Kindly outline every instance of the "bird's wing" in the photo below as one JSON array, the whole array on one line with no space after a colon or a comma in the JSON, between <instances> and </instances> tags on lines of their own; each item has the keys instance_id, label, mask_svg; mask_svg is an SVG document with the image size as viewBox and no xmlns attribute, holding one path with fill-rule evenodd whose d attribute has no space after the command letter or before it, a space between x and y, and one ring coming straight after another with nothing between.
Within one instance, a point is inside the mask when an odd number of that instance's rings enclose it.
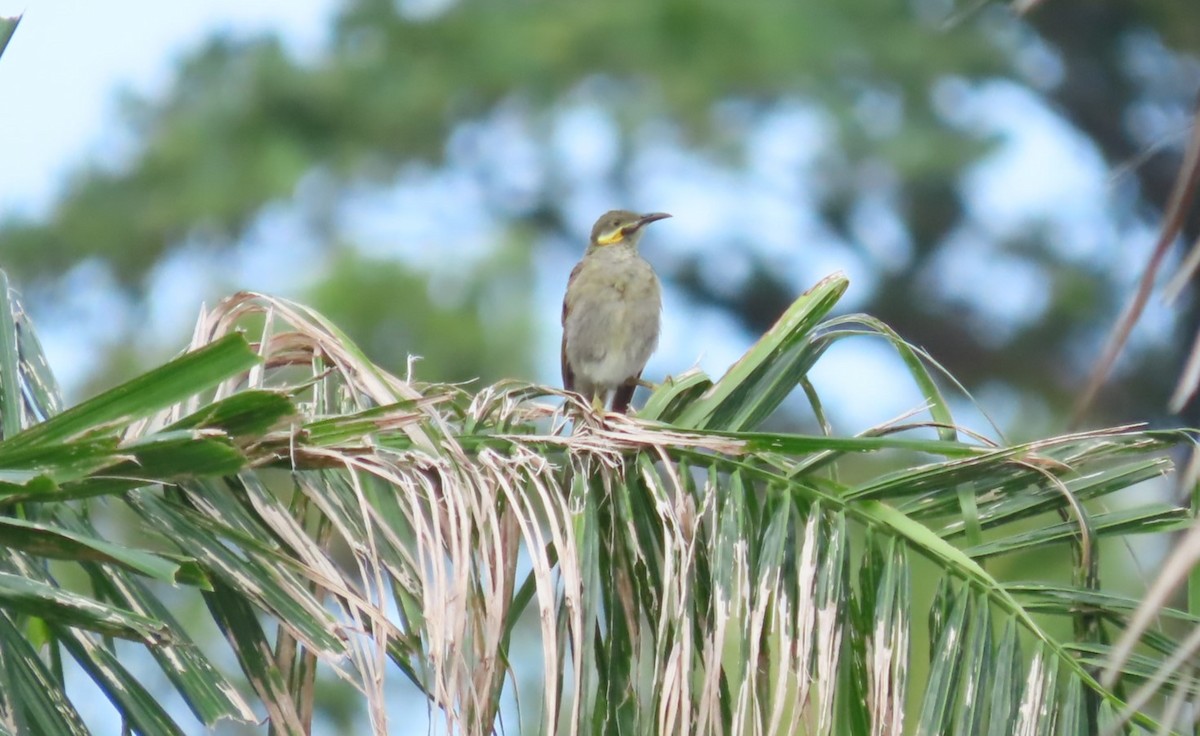
<instances>
[{"instance_id":1,"label":"bird's wing","mask_svg":"<svg viewBox=\"0 0 1200 736\"><path fill-rule=\"evenodd\" d=\"M565 335L562 342L561 355L561 366L563 386L567 391L574 391L574 374L568 362L566 350L566 342Z\"/></svg>"},{"instance_id":2,"label":"bird's wing","mask_svg":"<svg viewBox=\"0 0 1200 736\"><path fill-rule=\"evenodd\" d=\"M615 389L612 404L612 410L618 413L627 414L630 405L639 380L643 370L639 370L637 374Z\"/></svg>"},{"instance_id":3,"label":"bird's wing","mask_svg":"<svg viewBox=\"0 0 1200 736\"><path fill-rule=\"evenodd\" d=\"M572 285L580 272L583 264L581 260L573 269L569 277L566 294L563 303L561 320L563 329L561 345L561 368L563 385L566 390L574 391L574 374L567 357L567 331L566 326Z\"/></svg>"}]
</instances>

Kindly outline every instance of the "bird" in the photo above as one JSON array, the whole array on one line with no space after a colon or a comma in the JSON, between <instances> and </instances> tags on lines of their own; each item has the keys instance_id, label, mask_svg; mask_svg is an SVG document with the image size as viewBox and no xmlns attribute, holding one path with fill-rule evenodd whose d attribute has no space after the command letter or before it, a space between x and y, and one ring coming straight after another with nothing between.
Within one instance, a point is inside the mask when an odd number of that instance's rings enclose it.
<instances>
[{"instance_id":1,"label":"bird","mask_svg":"<svg viewBox=\"0 0 1200 736\"><path fill-rule=\"evenodd\" d=\"M668 213L639 214L624 210L612 210L600 216L592 229L589 244L581 260L571 271L562 308L561 368L564 388L580 394L601 412L611 391L613 412L626 413L645 366L658 344L662 307L660 282L651 265L639 255L638 245L646 225L670 217Z\"/></svg>"}]
</instances>

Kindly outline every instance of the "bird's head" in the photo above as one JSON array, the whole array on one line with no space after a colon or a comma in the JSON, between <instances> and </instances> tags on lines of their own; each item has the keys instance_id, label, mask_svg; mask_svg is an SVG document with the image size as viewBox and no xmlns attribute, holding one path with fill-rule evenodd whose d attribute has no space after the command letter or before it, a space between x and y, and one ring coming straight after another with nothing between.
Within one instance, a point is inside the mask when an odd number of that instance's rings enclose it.
<instances>
[{"instance_id":1,"label":"bird's head","mask_svg":"<svg viewBox=\"0 0 1200 736\"><path fill-rule=\"evenodd\" d=\"M622 210L614 210L607 212L598 219L593 227L591 235L591 241L593 245L602 246L613 245L621 243L636 245L643 227L648 224L672 216L665 213L653 213L642 215L633 212Z\"/></svg>"}]
</instances>

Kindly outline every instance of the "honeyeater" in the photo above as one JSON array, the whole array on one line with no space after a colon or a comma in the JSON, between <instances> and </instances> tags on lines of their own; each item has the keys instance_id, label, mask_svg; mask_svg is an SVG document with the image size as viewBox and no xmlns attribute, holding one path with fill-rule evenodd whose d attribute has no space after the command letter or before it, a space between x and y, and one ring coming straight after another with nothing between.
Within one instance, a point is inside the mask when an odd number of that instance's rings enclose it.
<instances>
[{"instance_id":1,"label":"honeyeater","mask_svg":"<svg viewBox=\"0 0 1200 736\"><path fill-rule=\"evenodd\" d=\"M638 244L645 225L671 216L664 213L639 214L622 210L613 210L602 215L594 225L586 252L570 274L562 311L563 332L561 362L564 387L580 394L599 411L606 404L609 393L613 393L612 410L623 413L627 411L644 367L657 345L660 330L661 286L653 268L639 255Z\"/></svg>"}]
</instances>

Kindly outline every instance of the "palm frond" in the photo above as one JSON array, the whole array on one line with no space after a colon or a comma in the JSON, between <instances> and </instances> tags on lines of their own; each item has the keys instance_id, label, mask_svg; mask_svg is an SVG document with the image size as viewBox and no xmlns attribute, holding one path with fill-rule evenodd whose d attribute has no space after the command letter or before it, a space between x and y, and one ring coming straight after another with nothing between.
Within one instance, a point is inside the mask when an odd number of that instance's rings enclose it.
<instances>
[{"instance_id":1,"label":"palm frond","mask_svg":"<svg viewBox=\"0 0 1200 736\"><path fill-rule=\"evenodd\" d=\"M149 732L169 732L169 717L152 710L108 663L103 635L155 631L173 642L178 628L142 581L148 575L194 584L274 726L294 732L311 727L316 673L329 671L361 692L375 733L389 730L386 682L397 671L428 699L439 723L461 734L530 729L538 732L835 733L1093 733L1129 706L1123 694L1169 646L1117 671L1112 684L1098 683L1094 669L1133 610L1130 599L1100 587L1098 539L1172 530L1185 522L1185 510L1160 503L1106 508L1112 494L1170 471L1166 451L1188 436L1126 427L1012 445L981 440L954 425L935 364L869 317L826 319L846 281L835 275L813 289L722 379L688 374L654 392L639 419L600 415L560 392L512 382L469 393L461 387L395 377L375 367L336 327L301 304L239 293L200 316L191 351L159 371L0 442L0 472L11 508L55 508L54 515L0 526L0 532L41 542L94 574L92 595L127 616L107 625L69 618L67 604L48 594L33 614L53 623L56 643L104 683L124 718ZM830 343L866 332L895 345L927 400L930 422L879 426L852 438L757 431ZM94 539L74 500L100 495L127 505L160 552L114 549ZM185 677L208 662L202 657L168 671L203 721L246 714L245 703L223 688L205 692ZM1030 549L1062 560L1060 571L1032 584L1005 579L1000 562ZM45 549L30 542L8 553L25 567L44 568ZM27 683L53 680L36 657L23 664ZM29 614L0 598L0 612L11 621ZM1142 709L1135 720L1153 726L1151 711ZM514 700L520 717L501 716Z\"/></svg>"},{"instance_id":2,"label":"palm frond","mask_svg":"<svg viewBox=\"0 0 1200 736\"><path fill-rule=\"evenodd\" d=\"M356 547L357 578L343 581L347 590L370 590L357 605L379 607L371 619L393 662L428 695L454 729L478 734L494 727L503 691L520 691L510 634L526 613L538 622L543 695L537 723L544 733L619 728L644 731L835 733L864 726L879 734L903 729L918 613L910 590L914 555L940 570L925 684L917 729L972 733L984 723L1036 731L1056 722L1082 734L1125 704L1116 691L1101 686L1080 659L1080 643L1052 633L1048 604L1036 587L1011 588L980 564L1028 549L1059 549L1073 578L1056 589L1087 593L1097 561L1094 538L1175 529L1185 518L1182 509L1158 505L1107 512L1102 498L1170 470L1164 451L1186 437L1123 427L1010 446L960 441L958 431L933 439L882 433L846 438L753 433L828 342L862 331L818 327L845 284L835 276L808 293L730 374L715 382L687 377L654 394L640 420L595 416L569 398L557 408L542 401L554 392L512 383L471 395L456 387L396 380L379 372L326 323L299 306L263 297L242 296L210 315L214 324L230 325L254 310L296 349L298 333L310 341L308 390L343 401L315 400L308 442L296 441L287 463L301 478L314 463L343 467L297 483L308 511L328 520L342 543ZM853 482L838 482L863 455L914 456L928 460ZM883 334L922 369L916 376L943 426L954 426L926 361L894 335ZM1105 650L1103 631L1128 619L1129 607L1100 598L1089 611L1102 620L1088 645ZM383 624L383 598L388 590L401 617L394 631ZM965 488L981 538L972 543L962 514ZM267 365L282 365L266 331L259 345ZM991 680L983 664L1002 661L1008 680Z\"/></svg>"},{"instance_id":3,"label":"palm frond","mask_svg":"<svg viewBox=\"0 0 1200 736\"><path fill-rule=\"evenodd\" d=\"M66 690L59 653L67 653L110 698L124 722L144 733L178 733L181 729L115 657L114 637L141 644L203 723L214 724L223 718L253 721L253 711L151 591L150 580L206 585L206 573L193 561L162 552L107 542L91 523L87 508L76 499L115 494L162 480L197 473L236 471L250 460L228 434L198 418L191 429L149 433L130 443L120 440L125 426L253 364L256 359L241 338L231 337L178 360L118 390L64 412L57 387L28 318L4 275L0 273L0 422L0 506L6 514L0 524L0 633L6 643L0 686L7 700L0 709L2 724L12 732L88 733ZM82 574L93 583L89 593L65 589L55 569ZM37 652L44 646L51 655L49 665Z\"/></svg>"}]
</instances>

